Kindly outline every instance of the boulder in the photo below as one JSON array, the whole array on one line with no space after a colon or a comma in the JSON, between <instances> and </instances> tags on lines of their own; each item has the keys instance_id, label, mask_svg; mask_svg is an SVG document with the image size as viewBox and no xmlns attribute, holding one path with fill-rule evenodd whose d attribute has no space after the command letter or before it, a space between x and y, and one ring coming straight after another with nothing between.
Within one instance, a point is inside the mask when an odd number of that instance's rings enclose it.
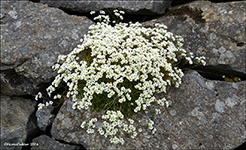
<instances>
[{"instance_id":1,"label":"boulder","mask_svg":"<svg viewBox=\"0 0 246 150\"><path fill-rule=\"evenodd\" d=\"M35 131L34 129L35 124L31 125L31 120L29 119L34 112L36 103L34 100L27 99L15 97L11 97L1 94L1 114L0 118L1 122L1 149L19 149L19 150L24 146L29 146L24 142L28 139L26 138L31 136L35 133L31 133L31 131Z\"/></svg>"},{"instance_id":2,"label":"boulder","mask_svg":"<svg viewBox=\"0 0 246 150\"><path fill-rule=\"evenodd\" d=\"M55 115L51 113L53 110L53 106L50 105L50 106L43 107L41 110L39 110L36 112L37 122L38 127L43 131L46 131L47 127L53 122Z\"/></svg>"},{"instance_id":3,"label":"boulder","mask_svg":"<svg viewBox=\"0 0 246 150\"><path fill-rule=\"evenodd\" d=\"M52 8L40 3L36 3L25 1L16 2L14 1L5 1L1 3L1 18L0 22L1 28L1 53L0 57L1 68L0 66L1 73L0 75L2 92L9 95L36 95L39 90L44 89L43 83L44 84L52 81L56 74L51 67L56 61L58 55L68 53L80 43L80 39L87 33L89 27L93 22L85 17L71 16L56 8Z\"/></svg>"},{"instance_id":4,"label":"boulder","mask_svg":"<svg viewBox=\"0 0 246 150\"><path fill-rule=\"evenodd\" d=\"M46 135L42 135L38 137L33 139L32 142L33 146L32 144L31 150L49 150L53 149L58 150L80 150L82 146L76 145L72 145L61 143L53 139Z\"/></svg>"},{"instance_id":5,"label":"boulder","mask_svg":"<svg viewBox=\"0 0 246 150\"><path fill-rule=\"evenodd\" d=\"M245 44L246 38L245 25L246 21L245 12L246 1L219 3L212 3L209 1L195 1L190 3L176 7L162 16L158 18L144 23L144 26L149 27L153 27L155 23L161 23L167 26L169 31L173 32L173 34L182 36L184 39L184 43L183 47L188 51L192 52L196 55L204 55L207 59L207 66L198 69L210 72L221 74L227 75L234 74L242 78L246 78L246 71L245 60L246 56L245 51Z\"/></svg>"},{"instance_id":6,"label":"boulder","mask_svg":"<svg viewBox=\"0 0 246 150\"><path fill-rule=\"evenodd\" d=\"M85 148L90 149L154 149L152 148L162 149L231 149L236 147L243 143L245 139L245 111L244 113L246 99L245 98L246 88L245 90L246 82L228 83L230 82L208 80L203 78L195 71L187 71L182 80L183 84L179 88L169 87L166 94L160 94L155 96L160 97L164 97L173 103L167 108L160 107L162 114L158 115L155 114L155 108L160 108L155 105L143 113L134 114L133 117L137 125L134 124L134 126L143 128L142 132L138 133L137 137L133 139L127 134L119 134L119 137L123 137L125 141L125 145L110 143L109 138L106 138L98 133L96 129L94 134L88 134L84 128L83 130L80 126L83 121L88 121L93 117L101 115L101 113L82 110L81 111L72 109L73 102L69 99L65 101L62 107L54 120L51 131L51 135L56 139L72 143L82 144ZM150 119L154 121L154 126L157 130L153 135L147 127L147 123ZM103 124L100 119L96 124L96 128Z\"/></svg>"},{"instance_id":7,"label":"boulder","mask_svg":"<svg viewBox=\"0 0 246 150\"><path fill-rule=\"evenodd\" d=\"M108 138L100 135L96 130L94 134L88 134L85 129L80 128L81 123L101 114L100 112L82 111L72 109L73 102L69 99L65 101L56 117L51 113L52 109L46 108L42 111L34 113L36 102L25 97L36 94L40 91L44 91L57 74L50 68L56 61L58 55L68 53L80 43L80 39L87 33L89 27L93 22L83 16L68 15L58 8L85 13L94 10L117 8L125 11L129 14L140 14L144 15L157 14L163 14L169 6L172 1L151 1L145 2L129 1L125 3L121 1L110 2L104 1L91 2L83 1L70 2L58 1L50 1L40 0L44 4L25 1L18 2L14 1L7 1L1 2L0 24L1 28L0 82L1 86L1 149L21 149L32 141L39 144L39 147L34 147L30 149L83 149L82 145L88 149L195 149L232 149L245 142L245 105L246 81L232 83L206 79L202 77L195 71L186 71L180 88L169 87L166 94L159 94L155 97L166 97L172 104L167 108L161 108L162 114L158 115L154 113L157 106L153 106L143 113L133 115L137 128L140 127L144 130L133 139L127 134L118 133L125 139L125 144L111 144ZM156 23L162 23L168 26L168 30L184 38L184 48L196 55L205 55L207 59L207 66L196 69L201 73L208 73L212 76L225 74L237 76L246 80L245 57L245 18L244 14L246 2L212 3L208 0L202 2L194 2L176 7L159 18L143 23L147 27L152 27ZM38 128L36 124L48 135L47 127L52 123L51 134L52 138L45 135L37 137ZM153 134L146 126L150 119L155 122L154 127L158 130ZM102 125L100 121L96 124L97 128ZM32 120L37 118L37 122ZM22 98L16 97L22 95ZM58 7L53 8L48 6Z\"/></svg>"},{"instance_id":8,"label":"boulder","mask_svg":"<svg viewBox=\"0 0 246 150\"><path fill-rule=\"evenodd\" d=\"M125 11L128 14L133 14L150 15L161 14L165 13L167 8L169 8L172 1L168 0L164 0L156 1L153 0L149 1L142 1L130 0L126 1L122 0L100 1L87 1L81 0L75 1L71 0L69 1L49 0L40 0L41 3L43 3L47 4L52 7L55 7L72 11L82 13L86 13L86 12L102 10L113 9L117 9Z\"/></svg>"}]
</instances>

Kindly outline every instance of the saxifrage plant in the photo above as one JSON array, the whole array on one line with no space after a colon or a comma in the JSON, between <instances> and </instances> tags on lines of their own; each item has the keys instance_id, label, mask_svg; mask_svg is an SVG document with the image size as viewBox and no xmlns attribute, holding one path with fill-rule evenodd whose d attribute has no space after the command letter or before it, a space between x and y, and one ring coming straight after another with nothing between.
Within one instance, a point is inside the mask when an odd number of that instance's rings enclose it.
<instances>
[{"instance_id":1,"label":"saxifrage plant","mask_svg":"<svg viewBox=\"0 0 246 150\"><path fill-rule=\"evenodd\" d=\"M131 117L133 113L140 113L146 110L153 105L160 105L160 107L169 106L169 102L164 98L158 100L155 96L156 93L166 92L166 87L172 85L178 88L181 83L181 79L184 74L181 67L187 64L191 64L195 63L205 65L205 57L195 57L182 48L183 37L176 36L166 30L166 25L156 23L154 28L144 28L141 23L126 23L110 22L109 16L105 15L105 11L100 11L100 15L94 18L98 23L89 27L90 30L78 46L69 54L59 56L57 62L53 67L58 73L51 85L47 89L48 96L58 99L66 100L68 98L72 98L73 103L72 108L80 110L82 109L95 111L103 111L104 115L82 122L81 128L85 128L88 134L94 133L96 128L95 121L103 120L103 127L100 127L96 130L102 135L109 138L112 143L119 143L124 144L124 139L118 136L118 132L120 128L130 135L131 133L131 138L135 138L142 129L137 130ZM122 18L123 11L114 10L115 16L120 20L124 19ZM150 120L147 127L154 133L157 129L153 127L154 121ZM50 101L45 104L39 104L39 109L54 102ZM42 94L39 92L35 99L42 98ZM161 114L160 109L156 109L156 114Z\"/></svg>"}]
</instances>

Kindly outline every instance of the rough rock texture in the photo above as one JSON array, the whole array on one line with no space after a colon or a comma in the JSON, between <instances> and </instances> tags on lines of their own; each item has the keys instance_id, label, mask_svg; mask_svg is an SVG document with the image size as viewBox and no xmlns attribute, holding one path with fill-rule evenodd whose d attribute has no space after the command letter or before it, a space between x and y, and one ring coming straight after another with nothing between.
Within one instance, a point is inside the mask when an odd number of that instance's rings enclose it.
<instances>
[{"instance_id":1,"label":"rough rock texture","mask_svg":"<svg viewBox=\"0 0 246 150\"><path fill-rule=\"evenodd\" d=\"M78 150L82 148L80 146L65 144L58 142L46 135L42 135L38 137L33 139L32 142L35 146L32 147L31 150L53 150L51 149L58 150Z\"/></svg>"},{"instance_id":2,"label":"rough rock texture","mask_svg":"<svg viewBox=\"0 0 246 150\"><path fill-rule=\"evenodd\" d=\"M12 70L5 70L0 72L0 80L1 92L8 95L25 95L29 93L38 93L36 85L33 85L33 82L28 78L18 74L19 73L16 73L14 69L10 69Z\"/></svg>"},{"instance_id":3,"label":"rough rock texture","mask_svg":"<svg viewBox=\"0 0 246 150\"><path fill-rule=\"evenodd\" d=\"M196 71L190 71L185 73L185 75L182 79L183 83L178 89L171 87L167 90L167 94L160 94L159 97L165 97L173 103L171 106L166 109L161 109L163 113L157 116L154 112L154 107L150 109L147 113L132 116L136 120L141 120L137 127L142 127L143 131L134 139L132 139L126 134L121 135L125 140L125 145L117 145L111 144L108 138L106 139L97 132L92 134L88 134L85 129L80 128L81 123L86 120L87 122L91 118L100 114L96 112L73 110L72 107L72 101L68 100L66 101L57 115L54 121L51 132L52 136L57 139L72 143L83 144L85 148L92 149L105 149L109 148L130 149L151 149L155 148L160 149L219 149L224 148L229 149L237 147L244 141L246 136L245 125L245 104L246 82L230 83L219 81L213 81L204 79ZM157 131L154 135L147 128L146 122L150 119L155 122L154 127L157 127ZM100 126L100 122L96 126Z\"/></svg>"},{"instance_id":4,"label":"rough rock texture","mask_svg":"<svg viewBox=\"0 0 246 150\"><path fill-rule=\"evenodd\" d=\"M145 26L153 26L156 22L161 23L167 25L168 29L176 35L181 35L184 39L184 48L189 51L196 53L194 54L202 55L206 56L207 60L207 65L218 66L217 68L209 68L211 72L225 68L221 72L228 74L230 70L238 71L242 73L241 75L246 76L246 65L245 67L246 57L245 48L246 34L245 27L246 23L245 10L246 2L211 3L210 1L196 1L185 5L180 6L167 13L161 17L144 23Z\"/></svg>"},{"instance_id":5,"label":"rough rock texture","mask_svg":"<svg viewBox=\"0 0 246 150\"><path fill-rule=\"evenodd\" d=\"M82 13L93 11L104 10L112 8L115 9L124 10L126 13L131 14L143 14L150 15L157 14L161 14L165 13L166 9L169 8L172 1L168 0L162 0L154 1L156 0L142 1L130 0L126 1L122 0L113 0L109 1L105 0L101 1L87 1L81 0L75 1L71 0L69 1L49 0L41 0L40 2L47 4L50 6L65 9L74 11Z\"/></svg>"},{"instance_id":6,"label":"rough rock texture","mask_svg":"<svg viewBox=\"0 0 246 150\"><path fill-rule=\"evenodd\" d=\"M39 128L43 131L45 131L48 126L51 125L52 121L53 122L55 116L56 115L52 114L51 113L53 109L53 107L52 106L48 106L46 107L45 107L42 109L36 112L37 122Z\"/></svg>"},{"instance_id":7,"label":"rough rock texture","mask_svg":"<svg viewBox=\"0 0 246 150\"><path fill-rule=\"evenodd\" d=\"M27 134L31 134L29 130L33 129L34 128L29 125L28 127L28 122L29 118L33 112L34 112L36 103L34 100L26 99L15 97L11 97L4 95L1 94L1 105L0 110L1 108L1 114L0 118L1 122L1 149L21 149L21 146L6 146L6 144L12 144L10 143L18 144L25 143L27 136L30 136Z\"/></svg>"},{"instance_id":8,"label":"rough rock texture","mask_svg":"<svg viewBox=\"0 0 246 150\"><path fill-rule=\"evenodd\" d=\"M1 83L3 90L2 92L11 95L23 95L27 94L34 95L41 89L40 84L46 82L50 82L56 74L51 68L51 67L56 61L58 54L66 54L70 52L80 41L79 41L88 30L88 26L94 23L85 17L70 16L58 9L52 8L42 4L22 1L18 2L8 1L1 2L1 18L0 22L1 28L1 64L0 71L1 69Z\"/></svg>"},{"instance_id":9,"label":"rough rock texture","mask_svg":"<svg viewBox=\"0 0 246 150\"><path fill-rule=\"evenodd\" d=\"M115 145L97 133L88 135L85 130L80 127L82 121L91 119L101 113L74 110L71 108L72 102L68 99L59 111L54 121L50 110L44 107L44 112L34 113L36 101L25 98L34 95L39 91L45 90L53 79L56 74L51 68L59 54L67 54L75 47L93 22L85 17L71 16L56 8L52 8L46 5L24 1L19 2L5 1L1 3L0 21L1 31L0 79L1 89L1 149L22 149L22 147L16 147L4 146L4 143L15 144L27 142L39 143L39 147L31 147L42 149L84 149L77 145L71 146L73 144L79 144L87 148L130 149L232 149L246 142L245 104L246 82L230 83L219 81L213 81L202 78L197 72L193 71L186 72L179 89L170 87L165 94L161 94L156 96L168 98L173 104L167 109L161 109L162 114L158 116L154 114L154 107L146 113L132 116L137 120L141 120L137 127L142 127L143 131L133 140L126 134L122 135L125 139L125 145ZM208 65L201 70L207 73L211 73L214 79L214 73L233 75L246 78L245 59L245 10L246 2L213 3L205 1L202 2L194 2L174 8L160 18L144 23L147 28L157 22L168 25L168 30L185 38L184 48L197 54L206 56ZM138 3L136 2L128 3L133 9L117 1L107 8L116 8L116 2L124 10L129 9L128 13L151 14L164 13L169 4L165 1L151 1ZM81 10L80 0L65 6L66 2L57 2L53 3L61 8L84 12L101 8L102 4L92 9L89 4L85 10ZM146 127L149 119L153 120L158 131L153 135ZM36 124L39 124L39 128L46 134L51 134L46 129L52 123L51 132L52 138L44 135L34 139L40 131ZM53 1L45 1L41 1L50 5ZM106 8L107 1L102 2ZM62 141L70 143L63 145ZM23 98L16 97L24 94ZM95 126L101 126L100 122ZM54 139L61 140L60 143ZM137 3L134 7L132 3Z\"/></svg>"}]
</instances>

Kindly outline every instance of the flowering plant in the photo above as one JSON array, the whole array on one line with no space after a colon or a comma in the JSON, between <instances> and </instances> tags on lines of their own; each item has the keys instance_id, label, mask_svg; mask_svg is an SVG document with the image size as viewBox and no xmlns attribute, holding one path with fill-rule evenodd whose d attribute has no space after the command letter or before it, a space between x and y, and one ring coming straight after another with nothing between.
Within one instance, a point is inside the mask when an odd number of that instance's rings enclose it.
<instances>
[{"instance_id":1,"label":"flowering plant","mask_svg":"<svg viewBox=\"0 0 246 150\"><path fill-rule=\"evenodd\" d=\"M142 132L141 128L137 130L134 125L134 120L130 118L132 114L140 111L144 111L153 104L169 107L169 103L165 98L157 99L154 95L157 93L166 92L167 85L172 85L179 87L183 73L180 68L188 63L192 65L195 58L197 63L205 65L204 57L194 57L192 53L187 53L182 47L183 38L180 36L176 36L166 30L167 26L160 24L155 24L155 28L145 28L139 23L117 23L111 26L109 17L105 15L105 11L100 11L100 15L94 18L98 23L89 27L90 30L78 46L70 53L66 55L59 55L57 62L53 67L58 73L55 79L47 89L48 96L54 96L54 99L61 98L72 98L73 102L72 109L88 109L106 112L100 117L104 120L103 127L98 128L98 132L102 135L111 137L110 142L124 144L124 139L117 137L118 128L122 128L126 132L131 134L132 139L136 137L138 132ZM93 118L89 121L83 121L80 127L85 128L87 124L87 133L94 133L95 124L100 118ZM67 91L60 94L52 94L55 90L60 88L64 83ZM148 127L153 133L157 130L153 126L154 122L150 119ZM117 17L122 20L122 11L115 10L114 12ZM156 114L161 114L160 109L156 109ZM36 97L37 99L42 97L41 92ZM39 109L45 106L41 103ZM52 102L47 103L52 105Z\"/></svg>"}]
</instances>

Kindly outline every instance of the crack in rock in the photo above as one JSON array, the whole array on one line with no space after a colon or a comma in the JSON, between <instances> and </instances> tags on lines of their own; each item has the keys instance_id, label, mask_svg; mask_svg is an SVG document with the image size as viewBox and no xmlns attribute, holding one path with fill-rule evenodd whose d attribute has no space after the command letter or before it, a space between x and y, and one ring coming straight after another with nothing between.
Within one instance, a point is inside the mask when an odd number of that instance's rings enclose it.
<instances>
[{"instance_id":1,"label":"crack in rock","mask_svg":"<svg viewBox=\"0 0 246 150\"><path fill-rule=\"evenodd\" d=\"M233 68L228 64L219 64L217 65L213 65L201 66L193 68L191 69L198 71L204 78L212 80L219 80L223 81L224 80L223 76L230 77L230 76L239 77L241 80L242 81L246 80L246 71L244 72L238 69Z\"/></svg>"}]
</instances>

